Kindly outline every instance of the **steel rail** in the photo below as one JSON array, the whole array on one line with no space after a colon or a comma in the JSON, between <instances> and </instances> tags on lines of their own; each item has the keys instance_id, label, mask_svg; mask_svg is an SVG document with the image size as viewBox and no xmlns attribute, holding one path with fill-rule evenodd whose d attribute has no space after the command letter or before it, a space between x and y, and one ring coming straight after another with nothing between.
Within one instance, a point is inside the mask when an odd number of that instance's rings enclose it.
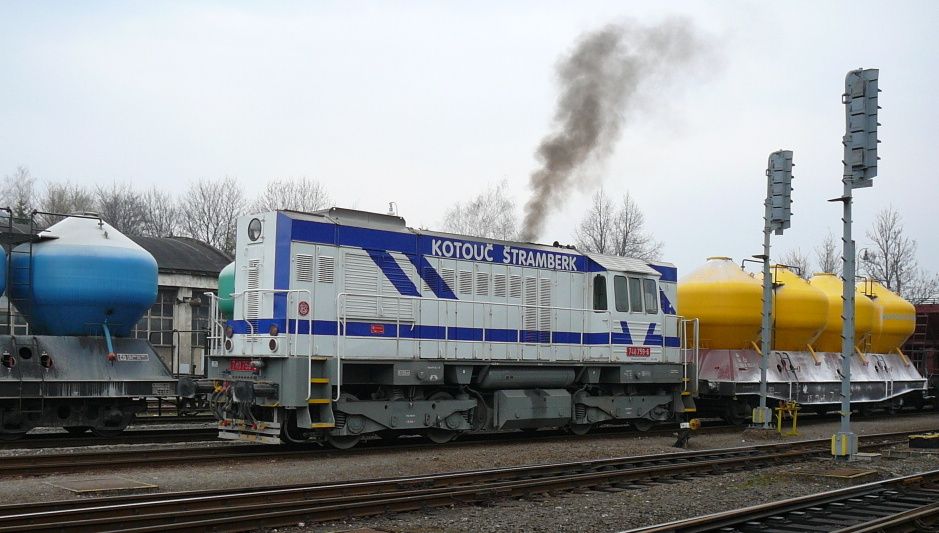
<instances>
[{"instance_id":1,"label":"steel rail","mask_svg":"<svg viewBox=\"0 0 939 533\"><path fill-rule=\"evenodd\" d=\"M939 491L935 485L939 480L939 469L928 472L899 477L803 496L651 526L631 529L620 533L688 533L719 530L729 532L759 530L773 527L794 530L801 526L807 530L814 525L816 531L819 524L812 524L812 520L825 520L828 524L827 530L842 533L862 533L904 531L920 531L922 526L917 524L916 520L939 520ZM927 491L929 503L909 509L895 504L896 511L886 516L873 510L874 506L881 502L884 496L900 495L898 500L917 491ZM839 512L837 519L828 518L833 512L828 506L838 506ZM838 524L838 520L849 523L854 512L854 525ZM859 509L853 509L844 502L855 504Z\"/></svg>"},{"instance_id":2,"label":"steel rail","mask_svg":"<svg viewBox=\"0 0 939 533\"><path fill-rule=\"evenodd\" d=\"M48 448L80 447L104 445L152 443L173 443L217 440L218 429L214 428L177 428L171 429L128 430L114 437L97 437L91 434L71 435L59 433L44 433L28 434L24 438L14 441L0 442L0 449L25 449Z\"/></svg>"},{"instance_id":3,"label":"steel rail","mask_svg":"<svg viewBox=\"0 0 939 533\"><path fill-rule=\"evenodd\" d=\"M42 504L0 507L0 531L40 531L66 528L78 531L118 531L147 531L190 530L239 531L255 527L271 527L293 523L299 519L321 522L347 517L417 509L425 507L588 487L643 483L748 469L789 462L828 452L829 441L825 439L720 450L539 465L321 485L226 491L164 494L85 501L69 507L51 505L52 510L43 510ZM868 447L897 442L894 434L865 437Z\"/></svg>"},{"instance_id":4,"label":"steel rail","mask_svg":"<svg viewBox=\"0 0 939 533\"><path fill-rule=\"evenodd\" d=\"M393 452L438 448L442 445L426 441L420 437L404 438L393 440L371 439L350 450L338 450L314 444L289 447L280 445L250 444L218 440L219 446L211 447L172 447L116 450L23 456L19 455L6 455L0 463L0 478L15 475L23 476L61 472L74 472L100 468L104 466L111 468L126 468L143 465L172 464L213 461L282 458L305 458L318 455L370 453L377 449ZM600 431L584 436L569 435L556 431L545 431L535 435L520 432L504 433L487 433L468 435L463 439L443 445L449 447L474 447L505 443L566 441L570 439L587 440L606 438L613 436L656 436L671 435L676 429L671 428L641 432L610 427L608 431ZM703 430L716 432L738 429L730 426L716 426ZM107 442L107 444L120 444L119 437ZM63 441L65 446L74 446L73 441ZM210 439L202 439L198 442L214 442ZM10 447L23 441L15 441Z\"/></svg>"}]
</instances>

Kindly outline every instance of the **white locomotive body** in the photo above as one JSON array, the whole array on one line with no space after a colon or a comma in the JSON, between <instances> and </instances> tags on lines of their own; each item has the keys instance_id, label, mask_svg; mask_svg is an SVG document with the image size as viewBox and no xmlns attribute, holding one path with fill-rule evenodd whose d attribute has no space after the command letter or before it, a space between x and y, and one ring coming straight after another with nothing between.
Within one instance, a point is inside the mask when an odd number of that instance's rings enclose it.
<instances>
[{"instance_id":1,"label":"white locomotive body","mask_svg":"<svg viewBox=\"0 0 939 533\"><path fill-rule=\"evenodd\" d=\"M682 321L675 313L677 269L668 264L578 252L570 248L476 238L407 228L401 217L334 208L314 213L280 211L239 218L233 317L217 329L208 366L223 437L266 441L324 440L345 448L367 434L420 433L442 442L466 431L565 427L579 433L603 422L630 421L641 428L694 409L689 389L689 351L683 347Z\"/></svg>"}]
</instances>

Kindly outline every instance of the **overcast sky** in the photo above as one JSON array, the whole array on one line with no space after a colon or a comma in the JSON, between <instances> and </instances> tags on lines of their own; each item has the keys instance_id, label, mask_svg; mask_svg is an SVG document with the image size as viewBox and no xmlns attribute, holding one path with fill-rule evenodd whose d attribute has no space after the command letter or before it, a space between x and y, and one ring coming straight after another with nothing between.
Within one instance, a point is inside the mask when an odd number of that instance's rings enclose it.
<instances>
[{"instance_id":1,"label":"overcast sky","mask_svg":"<svg viewBox=\"0 0 939 533\"><path fill-rule=\"evenodd\" d=\"M863 234L877 211L891 205L901 211L908 233L919 242L920 265L939 271L937 226L939 131L939 2L417 2L0 2L0 176L26 165L39 179L93 184L130 181L144 188L155 185L177 193L198 178L238 177L252 195L270 178L305 176L322 181L340 206L384 212L392 200L411 226L435 227L448 206L504 179L520 208L528 195L528 176L537 165L533 151L550 128L557 93L553 67L584 32L627 19L653 25L671 16L686 16L713 43L703 66L646 95L606 164L590 173L614 197L628 190L644 209L649 229L665 243L664 257L686 273L712 255L747 256L761 252L766 159L780 147L795 150L796 174L792 228L774 240L774 256L794 247L811 250L831 231L840 238L841 206L825 200L839 196L844 112L840 100L846 71L860 67L881 69L881 162L874 188L856 191L855 230L859 249L870 242ZM552 213L540 240L569 242L593 191L582 187Z\"/></svg>"}]
</instances>

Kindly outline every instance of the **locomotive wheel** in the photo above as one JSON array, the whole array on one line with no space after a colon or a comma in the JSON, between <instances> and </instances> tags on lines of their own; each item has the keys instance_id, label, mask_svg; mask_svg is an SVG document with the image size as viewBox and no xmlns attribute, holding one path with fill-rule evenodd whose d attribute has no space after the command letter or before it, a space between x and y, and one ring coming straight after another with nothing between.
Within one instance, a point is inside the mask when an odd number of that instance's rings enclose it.
<instances>
[{"instance_id":1,"label":"locomotive wheel","mask_svg":"<svg viewBox=\"0 0 939 533\"><path fill-rule=\"evenodd\" d=\"M435 428L427 428L426 435L428 439L437 444L444 444L451 441L457 437L460 433L459 431L443 428L433 427ZM446 392L441 391L431 395L428 399L432 401L439 401L452 400L453 396ZM449 416L456 416L453 414Z\"/></svg>"},{"instance_id":2,"label":"locomotive wheel","mask_svg":"<svg viewBox=\"0 0 939 533\"><path fill-rule=\"evenodd\" d=\"M594 424L570 424L567 428L569 432L575 435L581 436L585 435L592 430Z\"/></svg>"},{"instance_id":3,"label":"locomotive wheel","mask_svg":"<svg viewBox=\"0 0 939 533\"><path fill-rule=\"evenodd\" d=\"M326 441L333 447L340 450L344 450L351 449L361 441L362 437L361 435L346 435L338 436L329 434L326 438ZM340 400L353 401L357 400L356 396L345 392L340 395Z\"/></svg>"},{"instance_id":4,"label":"locomotive wheel","mask_svg":"<svg viewBox=\"0 0 939 533\"><path fill-rule=\"evenodd\" d=\"M340 450L347 450L353 448L362 439L361 435L353 435L339 436L327 435L327 442L333 447Z\"/></svg>"},{"instance_id":5,"label":"locomotive wheel","mask_svg":"<svg viewBox=\"0 0 939 533\"><path fill-rule=\"evenodd\" d=\"M643 432L649 431L654 426L655 422L652 420L645 418L640 418L631 420L632 424L638 431Z\"/></svg>"},{"instance_id":6,"label":"locomotive wheel","mask_svg":"<svg viewBox=\"0 0 939 533\"><path fill-rule=\"evenodd\" d=\"M67 426L63 428L71 435L81 435L89 431L92 428L89 426Z\"/></svg>"}]
</instances>

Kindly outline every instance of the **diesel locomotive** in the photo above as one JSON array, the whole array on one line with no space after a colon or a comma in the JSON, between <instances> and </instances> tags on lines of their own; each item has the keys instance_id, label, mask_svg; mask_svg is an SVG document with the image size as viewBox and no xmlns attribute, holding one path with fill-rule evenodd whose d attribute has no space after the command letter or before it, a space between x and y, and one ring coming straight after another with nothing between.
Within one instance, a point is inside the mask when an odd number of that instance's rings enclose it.
<instances>
[{"instance_id":1,"label":"diesel locomotive","mask_svg":"<svg viewBox=\"0 0 939 533\"><path fill-rule=\"evenodd\" d=\"M310 213L279 211L239 218L232 294L213 303L219 318L211 337L207 380L190 385L190 393L207 392L215 409L222 438L276 443L316 441L347 449L368 435L422 434L439 443L471 431L562 427L579 434L606 422L630 423L641 429L694 411L691 347L685 332L693 329L675 312L677 269L671 264L580 252L571 248L479 238L409 228L402 217L336 208Z\"/></svg>"}]
</instances>

